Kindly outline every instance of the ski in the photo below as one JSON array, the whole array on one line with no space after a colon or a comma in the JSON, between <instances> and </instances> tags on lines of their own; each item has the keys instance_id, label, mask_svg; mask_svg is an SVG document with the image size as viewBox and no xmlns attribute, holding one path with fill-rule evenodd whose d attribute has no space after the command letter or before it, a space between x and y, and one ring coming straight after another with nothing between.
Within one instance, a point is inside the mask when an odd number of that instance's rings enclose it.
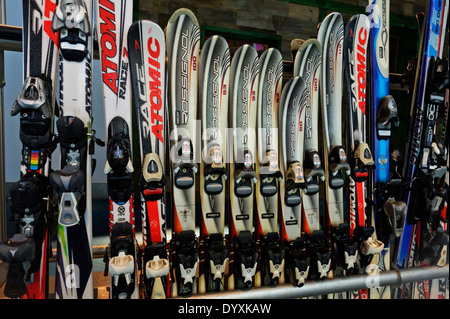
<instances>
[{"instance_id":1,"label":"ski","mask_svg":"<svg viewBox=\"0 0 450 319\"><path fill-rule=\"evenodd\" d=\"M168 94L171 147L170 145L171 174L173 189L173 237L171 243L171 253L173 269L171 279L176 282L172 285L172 295L189 295L197 292L197 282L199 267L198 237L199 233L196 228L196 191L199 154L198 155L197 108L198 72L199 56L200 29L196 17L190 10L182 8L176 11L169 20L166 31L166 35L168 66Z\"/></svg>"},{"instance_id":2,"label":"ski","mask_svg":"<svg viewBox=\"0 0 450 319\"><path fill-rule=\"evenodd\" d=\"M276 48L269 48L260 57L260 70L257 100L257 151L256 170L258 178L255 188L257 219L256 232L260 247L261 256L260 273L262 284L271 285L284 282L285 251L282 247L279 231L278 217L279 197L279 186L282 176L279 165L278 126L278 114L282 85L283 66L281 53Z\"/></svg>"},{"instance_id":3,"label":"ski","mask_svg":"<svg viewBox=\"0 0 450 319\"><path fill-rule=\"evenodd\" d=\"M393 98L389 93L389 21L390 5L389 1L372 1L369 6L371 23L369 40L370 62L370 101L369 105L371 116L371 136L372 151L374 155L374 167L372 180L374 205L371 218L375 231L372 237L377 238L383 243L384 247L380 253L373 254L370 267L375 274L381 271L390 271L390 234L394 231L388 225L390 219L402 218L402 209L406 207L399 201L397 190L401 182L399 176L392 174L392 168L390 164L390 138L393 125L398 127L399 121L397 107ZM385 287L370 289L371 299L381 298L389 300L391 291L389 286ZM388 213L395 213L395 216L389 216Z\"/></svg>"},{"instance_id":4,"label":"ski","mask_svg":"<svg viewBox=\"0 0 450 319\"><path fill-rule=\"evenodd\" d=\"M328 238L325 234L321 221L322 215L319 202L320 181L324 181L325 177L319 152L319 94L320 66L322 62L322 49L320 44L315 38L304 41L297 52L294 63L294 76L300 76L306 81L307 97L307 101L305 113L304 144L304 157L303 166L306 185L303 196L303 217L302 228L306 235L309 252L311 256L311 264L312 268L309 274L312 278L322 279L327 277L331 264L331 252Z\"/></svg>"},{"instance_id":5,"label":"ski","mask_svg":"<svg viewBox=\"0 0 450 319\"><path fill-rule=\"evenodd\" d=\"M162 299L167 297L169 292L169 267L166 243L166 194L165 190L166 176L165 172L166 126L165 109L166 105L165 92L165 38L162 29L153 22L144 20L132 23L128 33L128 48L130 59L130 67L136 117L138 122L137 131L141 168L140 180L143 245L143 259L142 264L144 297L150 299Z\"/></svg>"},{"instance_id":6,"label":"ski","mask_svg":"<svg viewBox=\"0 0 450 319\"><path fill-rule=\"evenodd\" d=\"M302 218L302 193L306 186L303 169L303 154L305 119L305 115L308 93L306 86L306 82L300 77L296 76L289 80L283 88L280 100L279 116L280 169L283 174L283 179L280 183L280 233L286 252L285 278L296 286L301 287L304 285L308 277L310 266L310 258L306 250L306 242L301 230Z\"/></svg>"},{"instance_id":7,"label":"ski","mask_svg":"<svg viewBox=\"0 0 450 319\"><path fill-rule=\"evenodd\" d=\"M415 194L418 198L415 203L419 220L417 227L417 233L416 237L418 252L415 264L422 266L431 265L444 266L447 261L448 233L446 229L447 219L441 214L444 207L446 187L445 180L445 175L448 169L446 165L446 159L448 151L444 143L446 134L448 105L448 76L447 61L430 57L425 95L426 115L424 119L424 134L422 138L422 145L420 168L416 182ZM436 286L444 286L444 281L440 284L438 279L415 283L414 293L417 299L432 299L431 292L436 296Z\"/></svg>"},{"instance_id":8,"label":"ski","mask_svg":"<svg viewBox=\"0 0 450 319\"><path fill-rule=\"evenodd\" d=\"M111 285L110 299L139 299L138 279L139 249L135 236L135 223L133 185L132 139L133 133L132 126L131 89L131 82L129 72L129 52L127 46L127 36L132 20L132 1L128 0L116 1L96 1L97 33L101 66L101 75L106 134L106 162L104 171L107 176L107 185L109 205L109 226L110 242L106 249L105 256L105 277L109 272Z\"/></svg>"},{"instance_id":9,"label":"ski","mask_svg":"<svg viewBox=\"0 0 450 319\"><path fill-rule=\"evenodd\" d=\"M33 1L23 0L22 4L23 8L23 26L22 30L24 83L12 108L11 113L12 117L20 113L20 140L22 144L20 180L11 187L10 192L11 214L14 225L14 236L0 243L0 257L7 265L7 273L4 294L10 298L37 299L48 299L49 287L49 258L52 254L50 245L52 232L50 225L53 212L52 203L53 199L48 177L51 166L51 155L56 147L54 132L54 117L58 111L55 105L55 91L57 75L58 49L59 43L57 33L52 32L51 23L58 1ZM33 18L38 15L42 18L37 21Z\"/></svg>"},{"instance_id":10,"label":"ski","mask_svg":"<svg viewBox=\"0 0 450 319\"><path fill-rule=\"evenodd\" d=\"M372 237L375 229L370 225L366 200L368 196L367 188L370 171L374 165L369 145L368 130L368 112L366 88L367 76L366 72L367 58L367 51L369 40L370 23L367 16L361 14L351 17L345 29L344 44L344 59L347 96L347 116L348 120L347 139L347 152L350 158L351 172L348 183L349 191L348 197L349 201L350 225L349 233L352 242L357 244L348 246L359 250L352 250L353 273L363 273L368 264L370 256L381 251L383 247L382 243ZM352 291L350 295L351 299L369 299L369 293L368 288L357 291Z\"/></svg>"},{"instance_id":11,"label":"ski","mask_svg":"<svg viewBox=\"0 0 450 319\"><path fill-rule=\"evenodd\" d=\"M58 217L57 222L57 258L55 295L59 299L75 299L86 298L90 299L94 298L93 275L92 246L92 205L91 176L92 168L91 157L93 150L91 105L92 57L92 1L64 0L59 3L52 21L52 28L54 32L59 31L60 52L59 71L59 117L56 123L59 137L60 149L60 169L50 173L50 183L57 194Z\"/></svg>"},{"instance_id":12,"label":"ski","mask_svg":"<svg viewBox=\"0 0 450 319\"><path fill-rule=\"evenodd\" d=\"M244 45L239 47L232 58L230 76L230 122L233 133L233 140L230 164L230 201L231 213L229 226L230 230L230 243L232 247L230 262L231 267L228 283L228 290L247 288L261 284L255 281L255 275L257 271L259 254L256 245L253 226L255 185L257 181L257 176L255 171L256 151L256 125L258 82L259 76L259 59L256 51L251 45Z\"/></svg>"},{"instance_id":13,"label":"ski","mask_svg":"<svg viewBox=\"0 0 450 319\"><path fill-rule=\"evenodd\" d=\"M423 139L426 134L425 120L432 110L428 110L427 99L432 97L427 95L428 79L430 60L433 56L436 59L442 57L443 45L448 12L448 1L429 0L426 19L423 25L421 43L419 53L419 58L415 81L410 114L411 119L409 129L405 153L406 157L402 175L404 184L406 184L402 191L402 198L407 206L406 216L403 223L402 231L397 241L395 250L394 263L399 269L403 269L412 267L417 254L416 247L416 237L418 230L418 221L420 217L416 214L421 210L415 210L416 206L414 201L421 191L420 189L420 182L424 180L419 177L423 159L428 160L425 155L425 149ZM406 284L396 291L396 298L410 298L412 295L412 289L411 284Z\"/></svg>"},{"instance_id":14,"label":"ski","mask_svg":"<svg viewBox=\"0 0 450 319\"><path fill-rule=\"evenodd\" d=\"M201 142L202 158L200 165L200 186L202 217L201 237L204 253L203 263L199 285L203 286L199 291L223 291L226 283L225 277L228 270L228 250L225 243L225 226L226 180L228 176L226 164L228 117L228 105L230 62L230 54L228 44L222 36L212 36L206 40L201 51L199 75L199 107L202 123L202 138Z\"/></svg>"},{"instance_id":15,"label":"ski","mask_svg":"<svg viewBox=\"0 0 450 319\"><path fill-rule=\"evenodd\" d=\"M323 127L324 154L325 186L325 199L328 222L329 234L332 246L332 270L329 276L337 276L349 274L353 269L355 260L351 257L355 257L357 249L351 240L349 231L350 227L346 219L347 215L344 204L344 190L345 176L350 176L350 168L343 143L344 129L344 121L342 105L343 83L343 56L344 26L341 14L335 12L328 15L320 25L317 38L321 45L322 49L321 79L320 84L321 112ZM343 293L335 295L331 294L328 298L346 299L346 295Z\"/></svg>"}]
</instances>

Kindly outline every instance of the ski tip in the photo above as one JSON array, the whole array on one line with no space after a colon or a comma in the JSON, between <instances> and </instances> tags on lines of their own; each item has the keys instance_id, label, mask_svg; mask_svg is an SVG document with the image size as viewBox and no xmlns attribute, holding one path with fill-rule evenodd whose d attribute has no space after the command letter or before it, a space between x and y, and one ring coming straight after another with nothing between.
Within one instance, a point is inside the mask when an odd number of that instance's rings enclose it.
<instances>
[{"instance_id":1,"label":"ski tip","mask_svg":"<svg viewBox=\"0 0 450 319\"><path fill-rule=\"evenodd\" d=\"M293 39L291 42L290 47L291 45L291 51L297 51L305 40L301 39Z\"/></svg>"},{"instance_id":2,"label":"ski tip","mask_svg":"<svg viewBox=\"0 0 450 319\"><path fill-rule=\"evenodd\" d=\"M321 29L324 30L328 30L326 29L330 26L328 25L333 25L337 20L337 23L343 23L343 19L341 14L338 12L332 12L328 14L321 23L319 23L317 28L318 32L319 33Z\"/></svg>"},{"instance_id":3,"label":"ski tip","mask_svg":"<svg viewBox=\"0 0 450 319\"><path fill-rule=\"evenodd\" d=\"M305 40L301 45L299 49L299 50L303 50L307 48L310 45L316 45L320 48L321 48L321 44L320 43L317 39L313 38L312 38Z\"/></svg>"},{"instance_id":4,"label":"ski tip","mask_svg":"<svg viewBox=\"0 0 450 319\"><path fill-rule=\"evenodd\" d=\"M195 15L190 9L186 8L179 8L173 13L168 22L168 24L175 22L180 16L185 15L189 17L197 27L199 24L197 19Z\"/></svg>"}]
</instances>

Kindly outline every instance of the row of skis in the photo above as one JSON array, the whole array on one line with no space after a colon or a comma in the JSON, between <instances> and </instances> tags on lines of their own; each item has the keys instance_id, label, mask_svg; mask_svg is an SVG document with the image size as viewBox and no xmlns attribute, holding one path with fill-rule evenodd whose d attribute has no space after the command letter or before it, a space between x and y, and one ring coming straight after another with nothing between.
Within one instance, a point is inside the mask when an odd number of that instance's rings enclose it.
<instances>
[{"instance_id":1,"label":"row of skis","mask_svg":"<svg viewBox=\"0 0 450 319\"><path fill-rule=\"evenodd\" d=\"M92 67L94 28L97 34L104 102L107 162L104 169L108 178L110 243L104 256L110 279L110 298L158 298L289 283L301 287L309 280L390 270L391 264L401 269L422 265L445 265L448 261L447 201L448 167L446 124L448 117L448 60L441 60L449 1L430 0L421 31L422 36L412 99L411 120L402 170L388 142L399 120L396 104L389 92L389 1L374 1L368 7L368 15L355 15L345 24L340 13L330 13L319 26L316 39L293 41L293 77L283 79L283 61L279 50L271 48L259 53L251 45L241 45L233 54L223 36L209 36L200 51L200 27L194 14L185 8L175 11L164 30L151 21L132 22L132 0L81 0L23 1L24 84L10 114L20 114L21 178L10 190L14 236L0 244L0 256L9 266L4 294L11 298L48 298L50 245L53 234L57 237L55 298L94 298L92 236L92 199L91 176L95 167L94 146L103 143L95 136L92 124ZM435 279L394 288L384 286L330 294L327 298L448 298L448 279ZM142 217L142 246L136 239L134 208L138 204ZM51 155L56 148L60 153L59 170L51 170Z\"/></svg>"}]
</instances>

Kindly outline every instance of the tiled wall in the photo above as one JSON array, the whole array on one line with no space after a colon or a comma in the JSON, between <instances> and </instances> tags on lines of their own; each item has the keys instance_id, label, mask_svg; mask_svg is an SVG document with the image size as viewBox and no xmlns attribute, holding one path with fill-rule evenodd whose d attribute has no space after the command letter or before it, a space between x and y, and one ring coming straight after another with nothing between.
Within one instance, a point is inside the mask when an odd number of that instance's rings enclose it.
<instances>
[{"instance_id":1,"label":"tiled wall","mask_svg":"<svg viewBox=\"0 0 450 319\"><path fill-rule=\"evenodd\" d=\"M316 36L320 15L320 7L301 4L278 0L198 0L194 1L186 0L139 0L139 18L152 20L164 28L173 12L180 7L186 7L194 12L201 26L211 26L278 35L282 37L282 53L284 59L290 59L290 41L295 38L305 39ZM417 11L424 10L427 0L391 0L391 12L401 15L414 16ZM326 3L330 6L341 3L347 6L367 6L368 0L321 0L322 3ZM344 21L348 20L353 13L343 13ZM297 1L303 3L307 1Z\"/></svg>"}]
</instances>

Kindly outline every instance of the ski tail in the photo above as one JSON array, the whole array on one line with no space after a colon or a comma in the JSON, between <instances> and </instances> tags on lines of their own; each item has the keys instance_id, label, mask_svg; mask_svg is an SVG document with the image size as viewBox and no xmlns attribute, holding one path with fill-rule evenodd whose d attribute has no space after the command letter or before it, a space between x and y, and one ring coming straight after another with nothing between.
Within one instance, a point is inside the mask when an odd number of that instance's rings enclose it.
<instances>
[{"instance_id":1,"label":"ski tail","mask_svg":"<svg viewBox=\"0 0 450 319\"><path fill-rule=\"evenodd\" d=\"M141 168L141 178L140 182L141 194L141 204L143 240L143 252L144 294L147 298L157 299L166 298L169 292L169 282L168 278L169 270L168 258L166 246L165 207L166 202L165 197L165 109L165 40L163 31L158 25L150 21L139 21L132 24L128 32L128 48L130 56L130 67L135 108L138 126L137 135L139 139Z\"/></svg>"},{"instance_id":2,"label":"ski tail","mask_svg":"<svg viewBox=\"0 0 450 319\"><path fill-rule=\"evenodd\" d=\"M199 233L196 228L195 218L196 214L196 188L199 157L197 131L197 99L200 29L195 15L189 9L181 8L176 11L169 20L166 31L166 39L168 63L168 96L171 146L170 155L172 163L171 172L173 191L173 235L171 248L173 252L172 256L173 274L172 278L175 282L172 286L172 295L189 295L197 292L198 265L199 261L198 245Z\"/></svg>"},{"instance_id":3,"label":"ski tail","mask_svg":"<svg viewBox=\"0 0 450 319\"><path fill-rule=\"evenodd\" d=\"M305 119L305 113L308 96L308 92L306 88L306 82L300 77L296 76L289 80L283 88L280 100L279 115L279 124L280 132L279 136L280 152L280 169L283 173L283 179L280 184L280 225L281 238L286 249L286 275L290 282L299 287L304 285L308 277L310 266L310 258L306 250L306 243L305 238L301 236L302 212L302 199L304 190L306 186L303 169L303 154Z\"/></svg>"},{"instance_id":4,"label":"ski tail","mask_svg":"<svg viewBox=\"0 0 450 319\"><path fill-rule=\"evenodd\" d=\"M199 71L199 102L202 119L202 159L200 167L200 189L202 213L202 222L201 237L205 256L201 272L202 276L200 281L205 287L198 290L213 291L223 291L226 283L225 277L228 267L229 258L225 240L225 225L226 181L228 174L226 163L227 153L228 100L230 69L230 54L228 44L222 36L211 36L205 43L201 51Z\"/></svg>"}]
</instances>

